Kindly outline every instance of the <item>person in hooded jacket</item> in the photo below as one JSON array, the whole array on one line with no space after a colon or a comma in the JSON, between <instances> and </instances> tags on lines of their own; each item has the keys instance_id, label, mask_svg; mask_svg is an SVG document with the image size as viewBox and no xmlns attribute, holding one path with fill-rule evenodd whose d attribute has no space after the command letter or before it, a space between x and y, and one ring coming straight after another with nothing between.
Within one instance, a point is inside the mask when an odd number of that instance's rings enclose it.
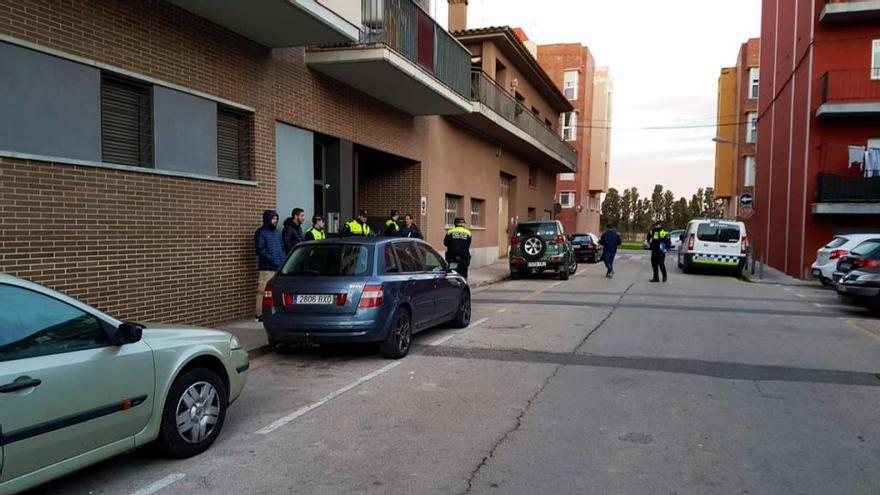
<instances>
[{"instance_id":1,"label":"person in hooded jacket","mask_svg":"<svg viewBox=\"0 0 880 495\"><path fill-rule=\"evenodd\" d=\"M277 228L279 217L276 211L266 210L263 214L263 224L254 234L255 249L258 259L258 282L256 302L256 320L262 320L262 303L265 287L284 262L286 258L281 233Z\"/></svg>"},{"instance_id":2,"label":"person in hooded jacket","mask_svg":"<svg viewBox=\"0 0 880 495\"><path fill-rule=\"evenodd\" d=\"M293 208L291 217L285 220L282 232L282 237L285 253L290 254L297 245L305 241L305 237L302 225L305 219L305 213L303 209L299 208Z\"/></svg>"}]
</instances>

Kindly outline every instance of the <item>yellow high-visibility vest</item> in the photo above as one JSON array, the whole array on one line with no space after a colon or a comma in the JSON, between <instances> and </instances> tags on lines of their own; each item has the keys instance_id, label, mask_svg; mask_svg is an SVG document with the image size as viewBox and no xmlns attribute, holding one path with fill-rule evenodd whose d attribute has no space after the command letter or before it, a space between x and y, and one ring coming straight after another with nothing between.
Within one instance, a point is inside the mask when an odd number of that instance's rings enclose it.
<instances>
[{"instance_id":1,"label":"yellow high-visibility vest","mask_svg":"<svg viewBox=\"0 0 880 495\"><path fill-rule=\"evenodd\" d=\"M368 236L372 233L369 225L362 225L355 220L353 220L349 222L348 221L347 225L351 234L358 236Z\"/></svg>"}]
</instances>

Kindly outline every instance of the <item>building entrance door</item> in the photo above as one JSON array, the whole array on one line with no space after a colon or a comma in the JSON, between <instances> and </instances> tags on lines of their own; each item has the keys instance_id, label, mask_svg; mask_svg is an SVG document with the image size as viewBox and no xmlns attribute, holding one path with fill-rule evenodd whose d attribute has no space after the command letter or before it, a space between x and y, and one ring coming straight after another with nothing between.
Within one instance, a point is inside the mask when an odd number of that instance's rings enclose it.
<instances>
[{"instance_id":1,"label":"building entrance door","mask_svg":"<svg viewBox=\"0 0 880 495\"><path fill-rule=\"evenodd\" d=\"M510 235L509 228L511 222L510 215L510 196L511 180L509 176L502 174L500 178L499 211L498 226L499 254L499 258L507 257L509 248Z\"/></svg>"}]
</instances>

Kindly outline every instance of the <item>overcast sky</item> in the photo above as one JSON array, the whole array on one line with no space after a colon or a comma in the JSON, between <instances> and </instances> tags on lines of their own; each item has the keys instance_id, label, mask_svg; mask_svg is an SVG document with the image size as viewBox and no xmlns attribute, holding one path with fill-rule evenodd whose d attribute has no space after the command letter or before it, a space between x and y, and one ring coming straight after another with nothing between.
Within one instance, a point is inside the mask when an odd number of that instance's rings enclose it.
<instances>
[{"instance_id":1,"label":"overcast sky","mask_svg":"<svg viewBox=\"0 0 880 495\"><path fill-rule=\"evenodd\" d=\"M611 180L611 186L621 189L636 185L644 197L659 182L680 196L690 196L699 187L712 186L714 174L714 144L717 79L722 66L734 66L740 45L748 39L760 35L760 0L470 0L468 28L505 25L524 28L531 39L540 44L578 42L589 46L599 65L610 67L614 81ZM639 130L645 126L706 125L710 127L682 130ZM446 26L447 0L434 0L437 21Z\"/></svg>"}]
</instances>

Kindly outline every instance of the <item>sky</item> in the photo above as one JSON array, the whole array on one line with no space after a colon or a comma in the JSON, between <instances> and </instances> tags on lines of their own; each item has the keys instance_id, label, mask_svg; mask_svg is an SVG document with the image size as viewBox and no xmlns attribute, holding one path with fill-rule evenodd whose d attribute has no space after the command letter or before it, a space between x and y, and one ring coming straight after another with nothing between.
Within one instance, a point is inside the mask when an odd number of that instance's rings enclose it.
<instances>
[{"instance_id":1,"label":"sky","mask_svg":"<svg viewBox=\"0 0 880 495\"><path fill-rule=\"evenodd\" d=\"M739 46L750 38L760 36L760 0L469 0L468 28L505 25L524 28L530 39L540 44L577 42L589 46L599 66L609 66L614 82L612 128L611 186L621 190L635 185L644 197L659 182L679 196L689 197L700 187L712 186L714 174L714 128L717 100L717 80L722 67L735 66ZM433 0L435 16L440 24L447 26L447 0ZM640 127L705 126L700 128L669 130L645 130Z\"/></svg>"}]
</instances>

